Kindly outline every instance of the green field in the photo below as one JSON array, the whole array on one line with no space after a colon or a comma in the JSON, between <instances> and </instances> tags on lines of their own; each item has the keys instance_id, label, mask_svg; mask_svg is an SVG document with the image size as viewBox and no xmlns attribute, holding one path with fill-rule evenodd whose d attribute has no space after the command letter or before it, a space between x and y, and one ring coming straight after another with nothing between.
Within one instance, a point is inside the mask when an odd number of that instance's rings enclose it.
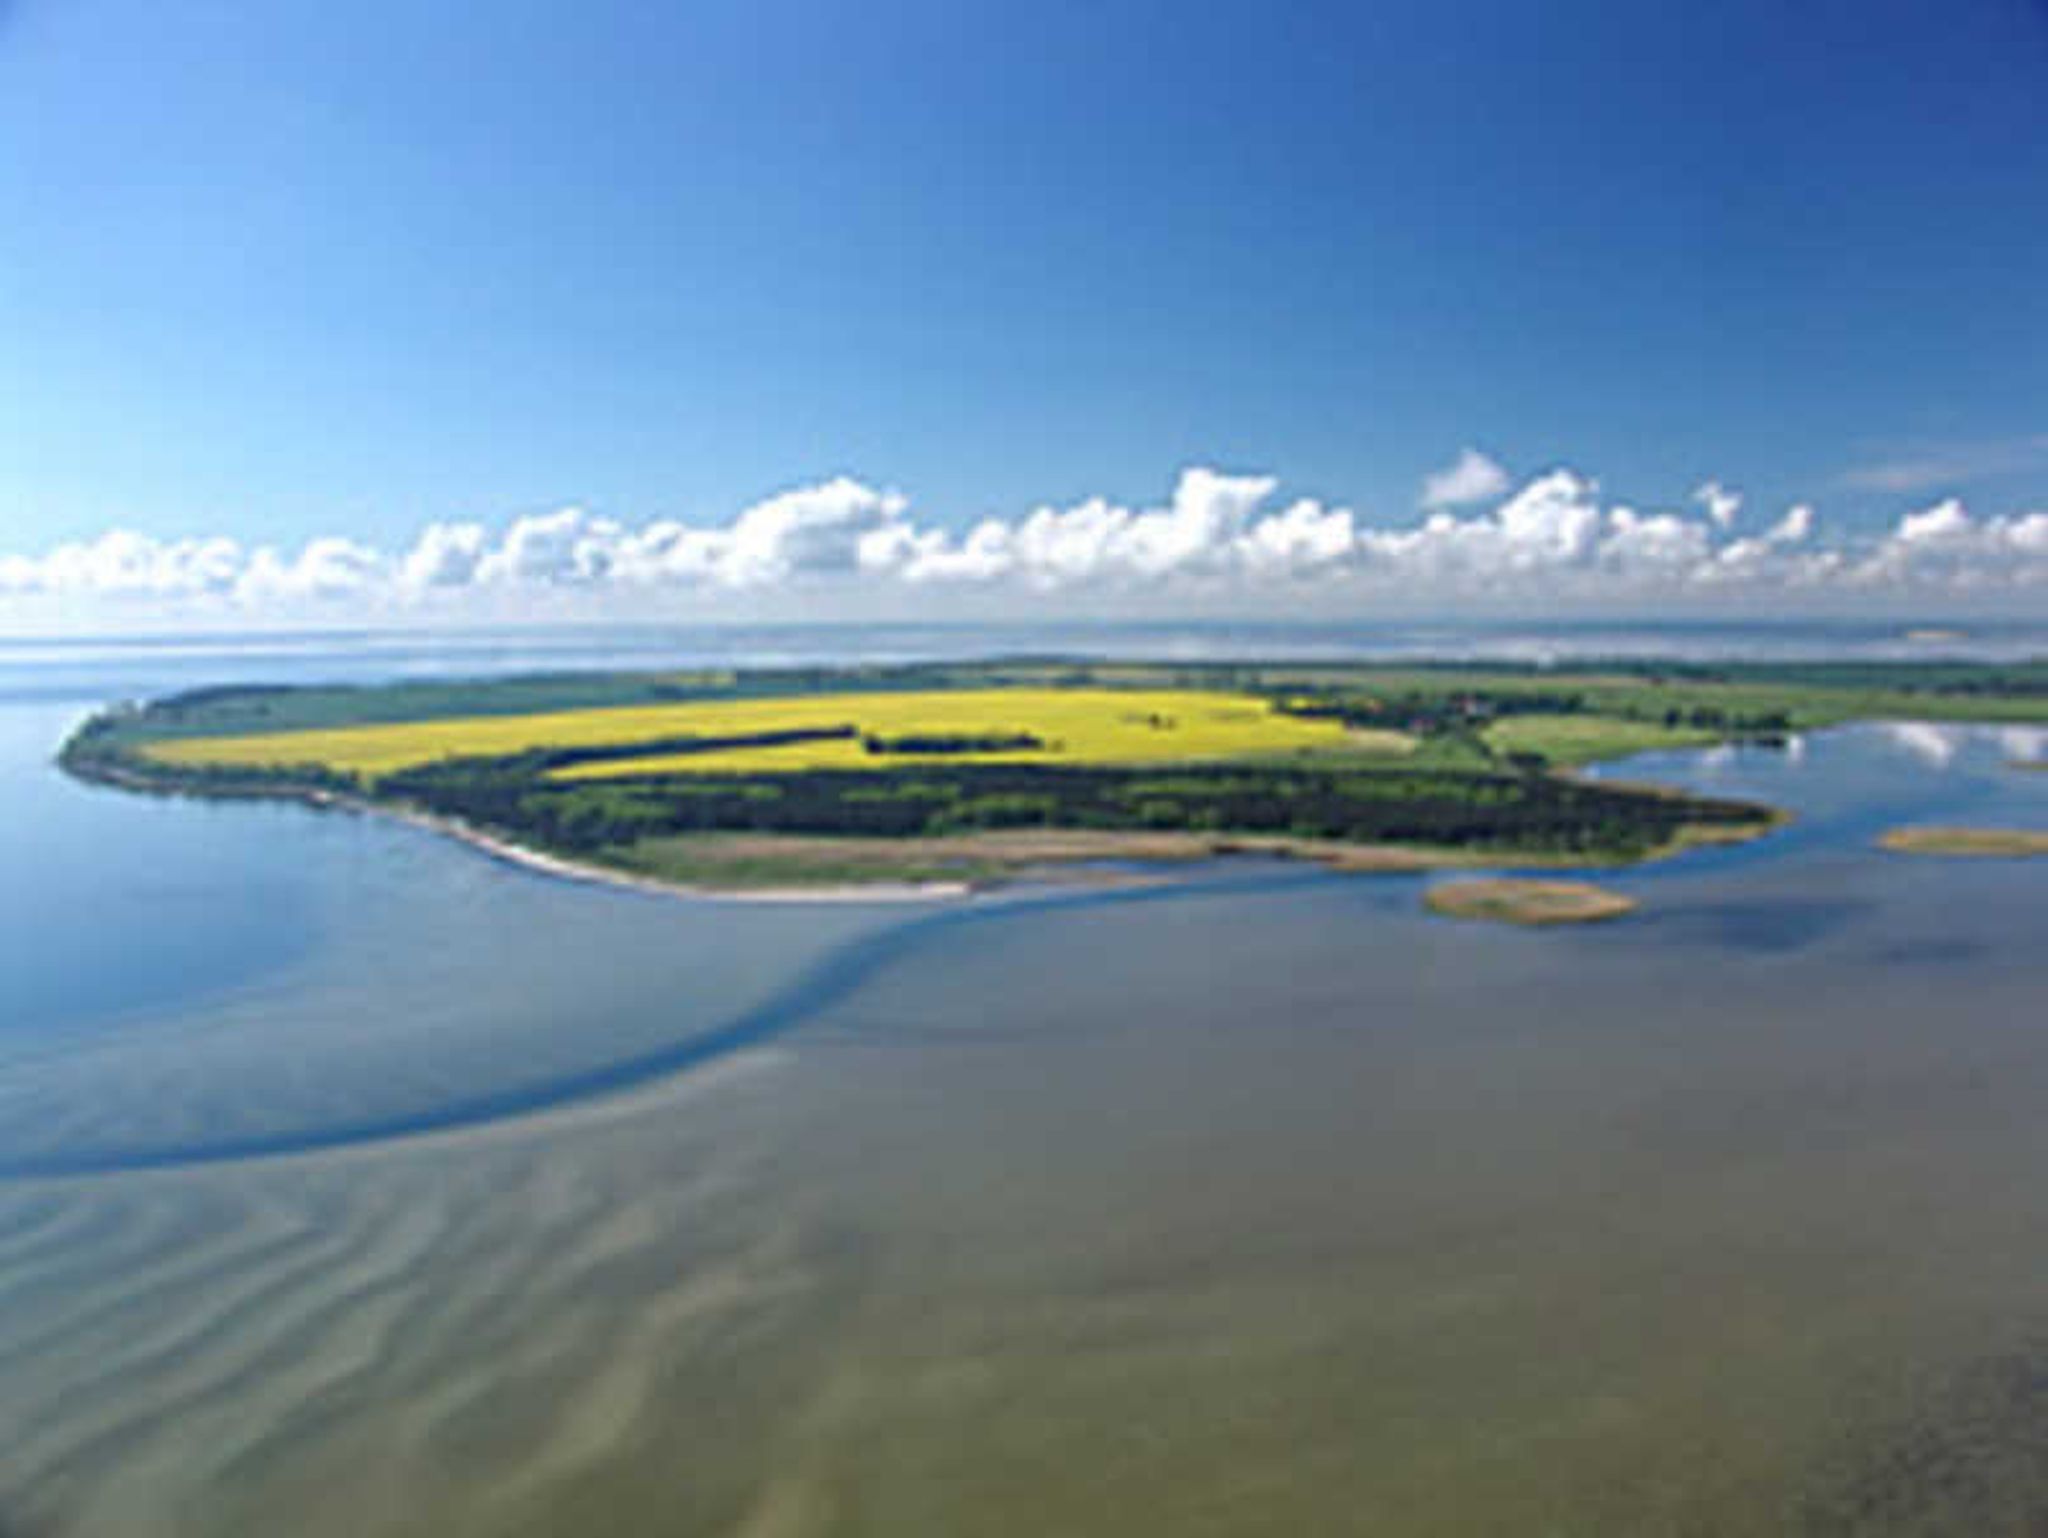
<instances>
[{"instance_id":1,"label":"green field","mask_svg":"<svg viewBox=\"0 0 2048 1538\"><path fill-rule=\"evenodd\" d=\"M1557 766L1575 765L1653 750L1708 745L1718 740L1717 733L1702 727L1668 727L1659 722L1590 715L1538 714L1508 716L1488 725L1483 734L1487 745L1499 753L1535 753Z\"/></svg>"}]
</instances>

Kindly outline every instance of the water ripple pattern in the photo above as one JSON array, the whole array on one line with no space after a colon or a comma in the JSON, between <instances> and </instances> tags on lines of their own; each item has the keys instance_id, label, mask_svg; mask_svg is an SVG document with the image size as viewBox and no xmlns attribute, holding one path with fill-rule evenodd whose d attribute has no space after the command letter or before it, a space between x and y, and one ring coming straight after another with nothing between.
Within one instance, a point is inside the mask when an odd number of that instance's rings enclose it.
<instances>
[{"instance_id":1,"label":"water ripple pattern","mask_svg":"<svg viewBox=\"0 0 2048 1538\"><path fill-rule=\"evenodd\" d=\"M1089 909L1210 896L1243 896L1344 879L1319 870L1293 870L1158 884L1093 889L979 901L933 911L848 942L810 964L768 997L706 1030L596 1066L399 1113L337 1119L320 1125L137 1146L88 1146L0 1159L0 1180L17 1181L158 1171L328 1152L481 1127L591 1102L698 1069L788 1034L852 995L882 970L954 932L1028 912Z\"/></svg>"}]
</instances>

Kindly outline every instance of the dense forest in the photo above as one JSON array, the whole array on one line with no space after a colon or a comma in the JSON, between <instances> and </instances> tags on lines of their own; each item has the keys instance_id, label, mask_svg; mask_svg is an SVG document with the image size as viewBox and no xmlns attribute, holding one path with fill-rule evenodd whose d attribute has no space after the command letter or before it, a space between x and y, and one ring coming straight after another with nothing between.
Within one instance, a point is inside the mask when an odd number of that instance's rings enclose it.
<instances>
[{"instance_id":1,"label":"dense forest","mask_svg":"<svg viewBox=\"0 0 2048 1538\"><path fill-rule=\"evenodd\" d=\"M575 783L538 779L505 761L469 760L423 766L385 778L378 794L559 849L587 853L682 833L735 831L902 838L1005 828L1066 828L1254 833L1367 843L1407 843L1633 856L1667 843L1686 825L1758 826L1770 816L1760 807L1625 789L1537 774L1419 771L1316 764L1189 764L1168 770L1016 764L960 764L746 776L655 776Z\"/></svg>"}]
</instances>

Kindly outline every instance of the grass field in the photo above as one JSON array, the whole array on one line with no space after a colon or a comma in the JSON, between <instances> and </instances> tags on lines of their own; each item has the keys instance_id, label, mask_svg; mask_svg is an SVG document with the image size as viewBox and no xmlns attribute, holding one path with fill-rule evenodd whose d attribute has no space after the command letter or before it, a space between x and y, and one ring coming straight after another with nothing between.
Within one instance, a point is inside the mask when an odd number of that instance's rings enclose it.
<instances>
[{"instance_id":1,"label":"grass field","mask_svg":"<svg viewBox=\"0 0 2048 1538\"><path fill-rule=\"evenodd\" d=\"M1660 724L1668 712L1718 711L1731 718L1783 713L1788 730L1812 730L1853 720L1906 719L2015 723L2048 721L2048 663L2013 666L2010 688L1995 681L2002 670L1978 667L1981 686L1961 693L1940 689L1944 669L1906 666L1759 665L1730 668L1728 678L1703 678L1679 670L1670 675L1597 669L1517 671L1457 666L1418 668L1336 667L1265 670L1269 682L1389 696L1471 693L1500 699L1566 693L1580 697L1579 714Z\"/></svg>"},{"instance_id":2,"label":"grass field","mask_svg":"<svg viewBox=\"0 0 2048 1538\"><path fill-rule=\"evenodd\" d=\"M1505 716L1486 727L1482 735L1496 753L1537 752L1557 766L1575 765L1657 749L1707 745L1717 740L1718 733L1699 728L1667 727L1657 722L1582 714L1532 714Z\"/></svg>"},{"instance_id":3,"label":"grass field","mask_svg":"<svg viewBox=\"0 0 2048 1538\"><path fill-rule=\"evenodd\" d=\"M194 737L149 744L148 756L176 766L317 765L366 779L450 758L505 756L531 750L664 743L679 738L730 739L772 733L852 727L858 736L607 759L557 770L558 779L593 779L652 774L739 774L889 767L893 764L1023 762L1110 764L1242 757L1336 749L1397 755L1414 747L1403 733L1348 731L1335 721L1280 715L1259 697L1223 691L1080 688L995 688L824 694L694 701L663 705L453 718L235 736ZM871 751L863 739L1022 737L1038 738L1039 746L947 753Z\"/></svg>"}]
</instances>

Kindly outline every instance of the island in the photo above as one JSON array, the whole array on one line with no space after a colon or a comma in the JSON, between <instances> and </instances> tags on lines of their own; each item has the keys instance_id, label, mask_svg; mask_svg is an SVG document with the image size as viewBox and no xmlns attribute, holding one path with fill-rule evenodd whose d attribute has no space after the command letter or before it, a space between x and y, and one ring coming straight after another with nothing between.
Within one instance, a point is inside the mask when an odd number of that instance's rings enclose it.
<instances>
[{"instance_id":1,"label":"island","mask_svg":"<svg viewBox=\"0 0 2048 1538\"><path fill-rule=\"evenodd\" d=\"M1429 910L1450 917L1487 920L1530 926L1599 922L1618 918L1636 910L1636 900L1586 882L1516 878L1490 878L1452 881L1431 886L1424 900Z\"/></svg>"},{"instance_id":2,"label":"island","mask_svg":"<svg viewBox=\"0 0 2048 1538\"><path fill-rule=\"evenodd\" d=\"M2017 829L1932 826L1914 826L1889 830L1877 840L1881 847L1892 852L1909 854L1978 857L2023 857L2048 855L2048 831Z\"/></svg>"},{"instance_id":3,"label":"island","mask_svg":"<svg viewBox=\"0 0 2048 1538\"><path fill-rule=\"evenodd\" d=\"M1621 661L1570 669L1450 664L1147 663L1047 657L907 665L553 675L347 687L220 686L106 709L84 722L62 746L61 764L80 778L147 792L214 797L290 797L320 806L401 816L565 876L723 892L956 892L1050 870L1115 877L1120 868L1234 855L1307 860L1350 871L1620 865L1768 833L1783 817L1766 805L1578 774L1584 764L1650 750L1742 741L1768 751L1813 728L1864 717L2035 722L2048 720L2048 664L1685 664Z\"/></svg>"}]
</instances>

